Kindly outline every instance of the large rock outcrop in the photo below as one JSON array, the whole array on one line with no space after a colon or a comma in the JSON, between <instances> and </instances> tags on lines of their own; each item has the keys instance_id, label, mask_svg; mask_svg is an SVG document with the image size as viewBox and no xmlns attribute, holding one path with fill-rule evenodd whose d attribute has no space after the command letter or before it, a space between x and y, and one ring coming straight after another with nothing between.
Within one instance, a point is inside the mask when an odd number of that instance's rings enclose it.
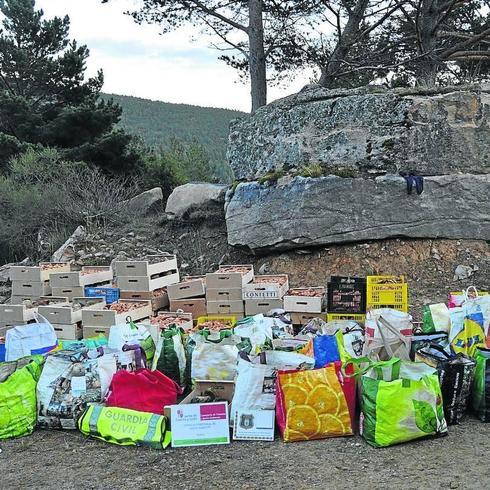
<instances>
[{"instance_id":1,"label":"large rock outcrop","mask_svg":"<svg viewBox=\"0 0 490 490\"><path fill-rule=\"evenodd\" d=\"M301 172L303 168L311 164L321 164L325 174L350 175L380 174L411 170L424 175L440 175L458 172L469 173L489 173L490 166L490 85L481 87L447 88L440 93L411 89L385 90L378 87L367 87L350 90L330 90L314 87L272 103L258 110L254 115L236 120L231 124L228 158L238 180L254 180L270 172L291 171Z\"/></svg>"},{"instance_id":2,"label":"large rock outcrop","mask_svg":"<svg viewBox=\"0 0 490 490\"><path fill-rule=\"evenodd\" d=\"M253 182L239 184L227 208L226 216L229 244L237 246L247 247L254 251L262 251L324 245L334 243L401 237L465 238L490 240L490 175L461 174L425 178L425 192L408 196L404 179L400 177L390 176L375 179L347 178L332 176L317 178L296 177L284 186L266 186Z\"/></svg>"},{"instance_id":3,"label":"large rock outcrop","mask_svg":"<svg viewBox=\"0 0 490 490\"><path fill-rule=\"evenodd\" d=\"M237 180L244 181L227 198L226 215L229 243L256 251L326 245L333 243L381 239L390 237L490 239L490 85L442 89L438 92L416 89L384 90L378 87L367 87L351 90L328 90L314 86L259 109L254 115L234 121L231 128L228 155ZM402 172L412 172L425 177L425 191L420 195L407 195L405 180L398 175Z\"/></svg>"}]
</instances>

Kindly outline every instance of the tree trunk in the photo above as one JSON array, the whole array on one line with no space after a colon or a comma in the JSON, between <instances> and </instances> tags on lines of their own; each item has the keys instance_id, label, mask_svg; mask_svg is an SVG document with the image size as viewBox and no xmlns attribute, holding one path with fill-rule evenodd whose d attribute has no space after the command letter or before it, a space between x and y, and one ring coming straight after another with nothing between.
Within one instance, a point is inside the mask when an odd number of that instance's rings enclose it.
<instances>
[{"instance_id":1,"label":"tree trunk","mask_svg":"<svg viewBox=\"0 0 490 490\"><path fill-rule=\"evenodd\" d=\"M432 87L436 85L437 76L440 66L440 62L435 51L437 47L437 24L439 15L438 8L441 0L422 0L418 23L418 54L422 56L416 66L416 82L417 86Z\"/></svg>"},{"instance_id":2,"label":"tree trunk","mask_svg":"<svg viewBox=\"0 0 490 490\"><path fill-rule=\"evenodd\" d=\"M249 26L248 30L249 44L249 68L251 84L252 112L267 104L267 91L266 68L264 41L263 10L263 0L249 0Z\"/></svg>"},{"instance_id":3,"label":"tree trunk","mask_svg":"<svg viewBox=\"0 0 490 490\"><path fill-rule=\"evenodd\" d=\"M337 42L337 44L326 66L321 68L321 76L318 82L322 87L331 88L335 86L336 76L340 70L343 62L347 57L352 46L354 44L359 33L361 23L364 18L367 8L369 4L369 0L358 0L349 17L347 22Z\"/></svg>"}]
</instances>

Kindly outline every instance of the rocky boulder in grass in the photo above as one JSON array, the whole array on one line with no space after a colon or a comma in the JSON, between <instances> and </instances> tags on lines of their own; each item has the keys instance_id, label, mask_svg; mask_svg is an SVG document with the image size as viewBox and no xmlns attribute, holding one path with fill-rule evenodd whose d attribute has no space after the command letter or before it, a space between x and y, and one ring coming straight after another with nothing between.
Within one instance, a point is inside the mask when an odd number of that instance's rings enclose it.
<instances>
[{"instance_id":1,"label":"rocky boulder in grass","mask_svg":"<svg viewBox=\"0 0 490 490\"><path fill-rule=\"evenodd\" d=\"M213 217L223 217L224 213L224 205L227 186L223 185L206 183L190 183L175 188L169 197L166 206L166 213L170 214L179 219L188 220L195 220Z\"/></svg>"},{"instance_id":2,"label":"rocky boulder in grass","mask_svg":"<svg viewBox=\"0 0 490 490\"><path fill-rule=\"evenodd\" d=\"M256 182L239 184L227 205L226 218L229 244L248 248L255 252L318 246L336 243L383 239L391 237L475 239L490 240L490 200L488 194L490 187L490 175L457 174L425 178L425 191L420 195L408 195L404 179L396 176L379 177L375 179L347 178L332 176L317 178L296 177L283 185L262 185Z\"/></svg>"},{"instance_id":3,"label":"rocky boulder in grass","mask_svg":"<svg viewBox=\"0 0 490 490\"><path fill-rule=\"evenodd\" d=\"M155 210L158 206L162 204L163 198L163 190L159 187L157 187L146 191L128 200L123 203L129 211L143 215L147 214Z\"/></svg>"}]
</instances>

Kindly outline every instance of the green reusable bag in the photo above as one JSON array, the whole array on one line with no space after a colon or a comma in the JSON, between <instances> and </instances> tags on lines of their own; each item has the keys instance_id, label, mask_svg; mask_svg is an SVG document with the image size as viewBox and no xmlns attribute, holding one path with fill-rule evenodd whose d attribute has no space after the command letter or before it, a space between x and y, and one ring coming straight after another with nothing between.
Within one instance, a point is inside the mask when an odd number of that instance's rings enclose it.
<instances>
[{"instance_id":1,"label":"green reusable bag","mask_svg":"<svg viewBox=\"0 0 490 490\"><path fill-rule=\"evenodd\" d=\"M479 419L485 422L490 422L490 349L478 348L477 347L475 357L476 365L473 383L473 392L472 401L473 409Z\"/></svg>"},{"instance_id":2,"label":"green reusable bag","mask_svg":"<svg viewBox=\"0 0 490 490\"><path fill-rule=\"evenodd\" d=\"M13 362L0 363L0 439L5 439L27 435L32 433L36 424L37 418L36 393L36 385L39 378L44 360L44 356L30 356Z\"/></svg>"},{"instance_id":3,"label":"green reusable bag","mask_svg":"<svg viewBox=\"0 0 490 490\"><path fill-rule=\"evenodd\" d=\"M116 407L107 407L97 404L92 404L86 410L78 421L78 428L84 435L94 437L110 443L126 446L143 446L155 449L164 449L170 444L171 434L168 429L166 416Z\"/></svg>"},{"instance_id":4,"label":"green reusable bag","mask_svg":"<svg viewBox=\"0 0 490 490\"><path fill-rule=\"evenodd\" d=\"M152 365L152 370L158 370L176 382L179 386L184 387L186 383L186 354L184 346L184 334L182 329L177 327L162 330L158 340Z\"/></svg>"},{"instance_id":5,"label":"green reusable bag","mask_svg":"<svg viewBox=\"0 0 490 490\"><path fill-rule=\"evenodd\" d=\"M361 399L361 420L360 427L363 438L371 445L377 447L385 447L433 435L444 434L448 431L444 416L441 391L437 371L433 368L423 363L405 361L395 358L388 361L370 362L367 358L348 361L357 364L367 363L367 367L357 372L360 377Z\"/></svg>"}]
</instances>

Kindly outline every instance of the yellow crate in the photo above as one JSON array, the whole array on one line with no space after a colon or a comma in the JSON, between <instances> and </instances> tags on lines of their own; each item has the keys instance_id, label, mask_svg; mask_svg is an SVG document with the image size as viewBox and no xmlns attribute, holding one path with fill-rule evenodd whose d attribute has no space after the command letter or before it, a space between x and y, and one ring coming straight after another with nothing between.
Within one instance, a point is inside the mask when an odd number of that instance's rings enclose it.
<instances>
[{"instance_id":1,"label":"yellow crate","mask_svg":"<svg viewBox=\"0 0 490 490\"><path fill-rule=\"evenodd\" d=\"M228 316L211 315L207 316L204 316L198 317L197 322L197 326L201 325L203 323L210 321L218 321L223 323L231 328L235 326L237 322L237 318L234 316Z\"/></svg>"},{"instance_id":2,"label":"yellow crate","mask_svg":"<svg viewBox=\"0 0 490 490\"><path fill-rule=\"evenodd\" d=\"M342 314L338 313L334 313L330 314L327 314L327 322L329 322L341 320L350 320L355 321L360 323L364 323L365 321L366 315L364 314L354 314L346 313Z\"/></svg>"},{"instance_id":3,"label":"yellow crate","mask_svg":"<svg viewBox=\"0 0 490 490\"><path fill-rule=\"evenodd\" d=\"M408 285L405 280L404 276L367 276L367 309L390 308L404 312L408 312Z\"/></svg>"}]
</instances>

